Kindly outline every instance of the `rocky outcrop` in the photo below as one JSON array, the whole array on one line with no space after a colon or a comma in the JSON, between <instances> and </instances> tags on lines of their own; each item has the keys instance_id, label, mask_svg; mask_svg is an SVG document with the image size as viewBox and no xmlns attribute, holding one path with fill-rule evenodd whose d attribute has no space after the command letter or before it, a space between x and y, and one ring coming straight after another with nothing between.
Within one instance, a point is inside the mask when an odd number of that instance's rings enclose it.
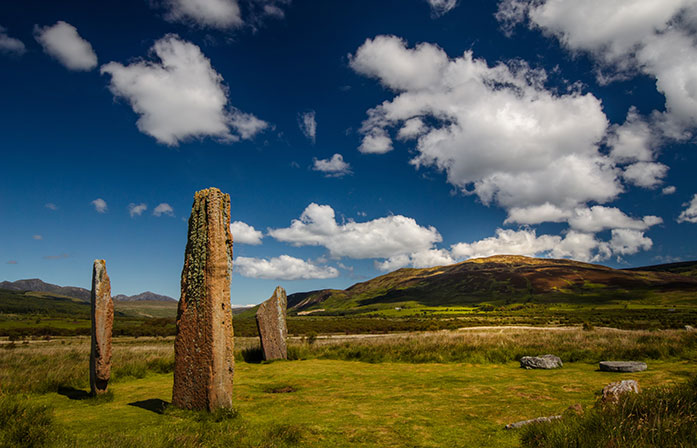
<instances>
[{"instance_id":1,"label":"rocky outcrop","mask_svg":"<svg viewBox=\"0 0 697 448\"><path fill-rule=\"evenodd\" d=\"M261 304L258 309L256 315L256 319L264 360L287 359L287 350L286 341L287 333L286 316L287 298L285 290L279 285L275 290L271 298Z\"/></svg>"},{"instance_id":2,"label":"rocky outcrop","mask_svg":"<svg viewBox=\"0 0 697 448\"><path fill-rule=\"evenodd\" d=\"M214 187L196 193L189 222L188 237L181 279L181 297L178 307L172 404L183 409L209 410L232 406L232 394L234 366L232 317L230 303L230 283L232 271L232 255L233 243L229 228L230 224L230 197Z\"/></svg>"},{"instance_id":3,"label":"rocky outcrop","mask_svg":"<svg viewBox=\"0 0 697 448\"><path fill-rule=\"evenodd\" d=\"M629 393L640 393L640 388L638 382L635 380L622 380L624 381L614 382L609 384L602 389L602 401L608 403L617 403L622 395Z\"/></svg>"},{"instance_id":4,"label":"rocky outcrop","mask_svg":"<svg viewBox=\"0 0 697 448\"><path fill-rule=\"evenodd\" d=\"M101 394L106 392L110 377L112 353L112 336L114 313L114 307L111 295L110 279L107 274L105 260L95 260L93 266L91 297L91 344L90 367L90 384L92 394Z\"/></svg>"},{"instance_id":5,"label":"rocky outcrop","mask_svg":"<svg viewBox=\"0 0 697 448\"><path fill-rule=\"evenodd\" d=\"M517 429L524 426L535 423L547 423L556 420L561 419L562 415L554 415L556 416L543 417L527 420L517 422L506 425L504 429L509 430L513 429Z\"/></svg>"},{"instance_id":6,"label":"rocky outcrop","mask_svg":"<svg viewBox=\"0 0 697 448\"><path fill-rule=\"evenodd\" d=\"M614 372L622 372L626 373L637 372L643 371L647 369L647 364L643 362L629 361L603 361L599 363L599 368L601 371Z\"/></svg>"},{"instance_id":7,"label":"rocky outcrop","mask_svg":"<svg viewBox=\"0 0 697 448\"><path fill-rule=\"evenodd\" d=\"M520 359L520 364L521 368L530 369L552 369L564 367L562 361L559 357L551 354L547 354L542 356L537 357L525 356Z\"/></svg>"}]
</instances>

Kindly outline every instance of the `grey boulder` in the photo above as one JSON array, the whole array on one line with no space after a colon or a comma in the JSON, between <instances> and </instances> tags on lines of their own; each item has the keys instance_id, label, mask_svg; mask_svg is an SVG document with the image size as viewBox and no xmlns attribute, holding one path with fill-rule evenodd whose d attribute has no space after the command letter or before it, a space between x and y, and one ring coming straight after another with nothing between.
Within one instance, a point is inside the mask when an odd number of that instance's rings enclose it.
<instances>
[{"instance_id":1,"label":"grey boulder","mask_svg":"<svg viewBox=\"0 0 697 448\"><path fill-rule=\"evenodd\" d=\"M625 373L638 372L643 371L647 369L647 364L643 362L629 361L603 361L599 363L599 368L601 371L614 372L621 372Z\"/></svg>"},{"instance_id":2,"label":"grey boulder","mask_svg":"<svg viewBox=\"0 0 697 448\"><path fill-rule=\"evenodd\" d=\"M547 354L542 356L537 357L525 356L520 359L520 364L521 368L530 369L553 369L563 367L562 360L558 357L551 354Z\"/></svg>"}]
</instances>

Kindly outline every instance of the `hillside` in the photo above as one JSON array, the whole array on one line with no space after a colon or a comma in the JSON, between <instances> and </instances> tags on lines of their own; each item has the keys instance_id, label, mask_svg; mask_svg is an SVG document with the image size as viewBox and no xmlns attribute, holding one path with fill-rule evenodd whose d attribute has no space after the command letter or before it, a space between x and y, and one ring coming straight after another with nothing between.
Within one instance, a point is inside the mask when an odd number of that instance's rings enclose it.
<instances>
[{"instance_id":1,"label":"hillside","mask_svg":"<svg viewBox=\"0 0 697 448\"><path fill-rule=\"evenodd\" d=\"M689 261L687 262L681 262L657 265L635 268L631 268L626 270L635 271L665 272L697 278L697 261Z\"/></svg>"},{"instance_id":2,"label":"hillside","mask_svg":"<svg viewBox=\"0 0 697 448\"><path fill-rule=\"evenodd\" d=\"M90 291L84 288L68 286L64 287L44 282L39 279L25 279L12 282L6 281L0 282L0 289L19 291L23 291L44 292L56 294L62 296L75 298L86 302L90 302Z\"/></svg>"},{"instance_id":3,"label":"hillside","mask_svg":"<svg viewBox=\"0 0 697 448\"><path fill-rule=\"evenodd\" d=\"M569 260L541 259L518 256L496 256L470 260L452 265L420 269L404 268L352 286L345 290L324 290L292 294L288 298L289 313L317 310L321 314L349 314L389 308L429 306L472 306L484 304L501 305L528 302L546 304L558 303L575 304L603 304L620 301L643 301L659 304L664 297L680 302L697 302L697 279L657 269L647 270L618 270L603 266Z\"/></svg>"}]
</instances>

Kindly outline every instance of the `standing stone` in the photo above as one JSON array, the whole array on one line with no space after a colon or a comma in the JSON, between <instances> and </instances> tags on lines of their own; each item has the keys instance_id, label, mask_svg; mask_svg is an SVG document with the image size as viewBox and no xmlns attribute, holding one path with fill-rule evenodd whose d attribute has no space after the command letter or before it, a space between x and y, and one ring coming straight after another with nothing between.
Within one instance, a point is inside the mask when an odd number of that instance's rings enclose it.
<instances>
[{"instance_id":1,"label":"standing stone","mask_svg":"<svg viewBox=\"0 0 697 448\"><path fill-rule=\"evenodd\" d=\"M232 397L234 362L234 345L230 296L230 283L232 271L233 242L230 230L230 197L214 187L196 192L189 221L188 238L181 280L181 296L178 307L173 392L172 403L179 408L199 410L211 410L232 406Z\"/></svg>"},{"instance_id":2,"label":"standing stone","mask_svg":"<svg viewBox=\"0 0 697 448\"><path fill-rule=\"evenodd\" d=\"M261 304L258 309L256 315L256 320L262 349L265 360L283 359L287 359L287 348L286 344L287 330L286 320L287 298L284 288L278 286L275 290L271 298Z\"/></svg>"},{"instance_id":3,"label":"standing stone","mask_svg":"<svg viewBox=\"0 0 697 448\"><path fill-rule=\"evenodd\" d=\"M106 392L111 370L112 346L112 333L114 314L114 307L111 295L110 279L107 274L105 260L95 260L93 266L91 297L91 345L90 368L90 384L92 394L101 394Z\"/></svg>"}]
</instances>

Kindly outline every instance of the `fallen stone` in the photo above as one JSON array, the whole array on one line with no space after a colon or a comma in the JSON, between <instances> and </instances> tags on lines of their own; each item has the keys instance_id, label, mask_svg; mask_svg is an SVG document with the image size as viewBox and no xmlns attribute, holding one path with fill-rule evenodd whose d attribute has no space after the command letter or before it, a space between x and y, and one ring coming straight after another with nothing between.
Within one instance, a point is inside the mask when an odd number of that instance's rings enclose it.
<instances>
[{"instance_id":1,"label":"fallen stone","mask_svg":"<svg viewBox=\"0 0 697 448\"><path fill-rule=\"evenodd\" d=\"M258 309L256 315L256 319L264 360L287 359L287 348L286 344L287 332L286 318L287 298L285 290L279 286L275 290L271 298L261 304Z\"/></svg>"},{"instance_id":2,"label":"fallen stone","mask_svg":"<svg viewBox=\"0 0 697 448\"><path fill-rule=\"evenodd\" d=\"M114 307L111 295L110 280L107 274L105 260L95 260L93 266L91 297L91 343L90 366L90 386L92 394L102 394L107 392L108 382L110 378L112 351L112 336L114 313Z\"/></svg>"},{"instance_id":3,"label":"fallen stone","mask_svg":"<svg viewBox=\"0 0 697 448\"><path fill-rule=\"evenodd\" d=\"M640 388L638 382L635 380L622 380L622 381L610 383L602 389L602 401L608 403L617 403L621 395L628 393L640 393Z\"/></svg>"},{"instance_id":4,"label":"fallen stone","mask_svg":"<svg viewBox=\"0 0 697 448\"><path fill-rule=\"evenodd\" d=\"M538 357L525 356L520 359L520 364L521 368L530 369L552 369L564 367L561 359L554 355L548 354Z\"/></svg>"},{"instance_id":5,"label":"fallen stone","mask_svg":"<svg viewBox=\"0 0 697 448\"><path fill-rule=\"evenodd\" d=\"M689 325L685 325L684 327L685 331L692 332L690 331L695 331L694 327Z\"/></svg>"},{"instance_id":6,"label":"fallen stone","mask_svg":"<svg viewBox=\"0 0 697 448\"><path fill-rule=\"evenodd\" d=\"M643 362L627 361L603 361L599 363L599 368L601 371L614 372L622 372L626 373L637 372L643 371L647 369L647 365Z\"/></svg>"},{"instance_id":7,"label":"fallen stone","mask_svg":"<svg viewBox=\"0 0 697 448\"><path fill-rule=\"evenodd\" d=\"M214 187L196 192L189 221L187 245L181 279L181 297L178 306L172 403L179 408L211 411L218 408L228 408L232 406L234 362L234 345L230 293L233 241L230 232L230 197Z\"/></svg>"},{"instance_id":8,"label":"fallen stone","mask_svg":"<svg viewBox=\"0 0 697 448\"><path fill-rule=\"evenodd\" d=\"M556 416L543 417L527 420L517 422L506 425L504 429L509 430L513 429L517 429L524 426L535 423L545 423L560 419L561 419L562 415L554 415Z\"/></svg>"}]
</instances>

